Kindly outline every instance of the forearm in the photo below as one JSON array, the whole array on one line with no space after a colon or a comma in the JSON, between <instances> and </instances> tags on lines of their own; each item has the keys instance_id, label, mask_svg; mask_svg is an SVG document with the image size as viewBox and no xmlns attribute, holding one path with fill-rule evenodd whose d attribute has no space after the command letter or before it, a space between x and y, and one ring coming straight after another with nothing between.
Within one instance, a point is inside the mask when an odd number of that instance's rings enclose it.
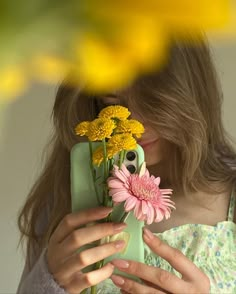
<instances>
[{"instance_id":1,"label":"forearm","mask_svg":"<svg viewBox=\"0 0 236 294\"><path fill-rule=\"evenodd\" d=\"M47 293L54 294L66 294L67 292L57 284L53 277L49 272L45 256L46 249L44 249L41 254L39 258L33 267L30 272L24 271L19 285L17 290L17 294L49 294Z\"/></svg>"}]
</instances>

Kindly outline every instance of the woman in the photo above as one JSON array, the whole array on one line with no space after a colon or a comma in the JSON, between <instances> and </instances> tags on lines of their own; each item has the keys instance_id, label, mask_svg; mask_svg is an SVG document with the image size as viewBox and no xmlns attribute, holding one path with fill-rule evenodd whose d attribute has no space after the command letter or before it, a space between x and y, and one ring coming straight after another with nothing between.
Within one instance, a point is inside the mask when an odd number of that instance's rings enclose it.
<instances>
[{"instance_id":1,"label":"woman","mask_svg":"<svg viewBox=\"0 0 236 294\"><path fill-rule=\"evenodd\" d=\"M110 277L116 286L130 293L234 293L236 289L236 230L234 209L235 205L234 183L236 179L235 164L236 155L223 128L221 113L222 96L208 46L206 41L192 45L173 45L169 62L161 71L140 78L127 88L108 94L96 96L86 93L81 89L69 86L65 82L59 87L53 110L55 133L49 145L50 151L42 174L34 185L26 202L20 213L18 223L23 237L27 237L27 261L17 293L77 293ZM87 223L103 218L111 211L100 207L78 213L71 213L70 185L70 151L74 144L78 143L79 139L74 133L74 128L80 121L93 119L100 109L111 104L120 104L128 107L134 117L139 119L144 125L146 130L140 142L144 149L147 166L151 174L162 177L161 186L174 189L173 199L176 204L176 209L170 219L144 228L145 254L145 264L129 261L115 260L96 271L85 274L80 270L123 249L124 242L104 244L76 255L76 250L83 245L124 230L125 224L98 224L92 227L83 227ZM112 274L114 267L137 276L144 280L143 284ZM114 286L112 294L118 289Z\"/></svg>"}]
</instances>

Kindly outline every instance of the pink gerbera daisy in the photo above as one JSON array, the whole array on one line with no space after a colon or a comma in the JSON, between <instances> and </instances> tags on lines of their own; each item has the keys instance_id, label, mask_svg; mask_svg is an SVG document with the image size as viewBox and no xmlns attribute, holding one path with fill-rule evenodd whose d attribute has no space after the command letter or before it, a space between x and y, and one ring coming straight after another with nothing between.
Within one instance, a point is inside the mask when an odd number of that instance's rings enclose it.
<instances>
[{"instance_id":1,"label":"pink gerbera daisy","mask_svg":"<svg viewBox=\"0 0 236 294\"><path fill-rule=\"evenodd\" d=\"M146 168L146 164L144 162L138 174L131 174L123 163L120 170L115 164L112 173L112 177L108 178L109 195L110 195L115 203L120 203L125 201L124 207L126 212L133 210L135 217L139 220L146 221L148 225L154 222L159 222L165 217L167 220L170 216L171 208L175 209L174 202L170 200L170 196L172 193L171 189L159 189L160 177L155 178L154 176L150 176L149 172Z\"/></svg>"}]
</instances>

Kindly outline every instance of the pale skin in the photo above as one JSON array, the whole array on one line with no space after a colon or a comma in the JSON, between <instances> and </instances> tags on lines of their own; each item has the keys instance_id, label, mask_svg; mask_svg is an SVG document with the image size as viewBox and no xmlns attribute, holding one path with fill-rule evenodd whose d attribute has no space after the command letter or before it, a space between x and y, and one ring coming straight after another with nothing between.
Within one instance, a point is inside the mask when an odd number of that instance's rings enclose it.
<instances>
[{"instance_id":1,"label":"pale skin","mask_svg":"<svg viewBox=\"0 0 236 294\"><path fill-rule=\"evenodd\" d=\"M101 223L87 227L85 225L105 218L111 210L107 208L96 208L77 213L72 213L66 216L57 227L49 242L47 253L47 258L49 269L57 283L69 293L79 293L85 289L97 284L110 277L115 285L121 288L124 293L140 293L144 294L161 293L179 293L183 294L200 293L209 293L210 287L210 283L208 277L199 269L185 256L178 250L161 241L158 237L154 236L151 231L156 233L165 231L173 227L188 223L202 223L213 225L219 221L225 220L227 213L228 204L230 192L230 187L227 193L219 196L216 201L202 204L202 199L211 199L209 195L204 195L200 192L195 195L188 195L188 198L181 195L175 195L173 199L176 203L177 210L168 221L164 221L158 224L151 225L148 230L144 230L143 238L145 242L151 249L156 254L169 262L171 266L181 274L181 278L159 268L128 260L114 260L97 270L85 274L81 271L86 267L112 255L117 252L121 251L125 245L124 241L114 242L102 245L86 250L81 253L77 253L77 250L84 245L99 240L104 237L112 235L120 232L125 228L125 224ZM152 130L145 126L146 130L142 140L146 143L154 139L158 140L152 145L144 148L146 161L150 168L150 172L155 175L156 172L162 177L161 161L163 158L163 150L167 149L166 143ZM124 272L129 273L142 279L144 283L137 283L130 279L115 275L113 273L115 267ZM120 100L107 97L103 99L105 104L120 104ZM139 117L134 116L134 118L139 119Z\"/></svg>"},{"instance_id":2,"label":"pale skin","mask_svg":"<svg viewBox=\"0 0 236 294\"><path fill-rule=\"evenodd\" d=\"M148 230L144 230L143 239L152 251L168 261L176 270L182 274L182 279L178 278L174 275L158 268L133 261L115 260L99 269L84 274L81 270L88 266L106 258L122 250L125 245L124 241L113 242L85 250L83 253L75 253L83 245L99 240L104 237L119 233L125 228L125 223L120 223L116 224L110 223L97 224L89 227L83 227L88 223L100 220L108 215L111 211L111 209L99 207L81 212L68 214L60 223L51 237L49 243L47 251L47 258L49 270L58 284L71 294L80 292L109 278L126 293L179 293L183 294L200 293L209 293L209 278L179 251L162 242ZM119 268L122 271L132 274L144 280L146 284L140 284L129 279L120 276L112 275L115 267Z\"/></svg>"},{"instance_id":3,"label":"pale skin","mask_svg":"<svg viewBox=\"0 0 236 294\"><path fill-rule=\"evenodd\" d=\"M84 245L99 240L104 237L119 233L127 226L123 223L109 223L97 224L88 227L84 227L86 224L103 219L111 212L111 208L104 208L101 207L87 210L77 213L72 213L65 216L56 229L50 239L47 251L47 260L50 273L53 275L58 284L62 287L69 293L78 293L87 288L97 284L111 276L114 269L114 267L110 262L100 269L84 274L80 271L84 268L118 252L123 249L125 242L123 241L118 241L109 243L85 250L81 253L76 253L77 250Z\"/></svg>"},{"instance_id":4,"label":"pale skin","mask_svg":"<svg viewBox=\"0 0 236 294\"><path fill-rule=\"evenodd\" d=\"M203 293L209 293L210 287L210 283L208 277L201 271L178 250L171 247L153 235L151 231L147 229L144 229L143 238L145 242L151 249L156 254L169 262L169 264L181 274L181 278L162 269L137 262L129 260L122 260L116 259L111 262L120 270L138 277L143 280L142 284L139 283L127 278L115 275L111 275L112 282L122 289L122 293L136 293L149 294L178 293L184 294Z\"/></svg>"}]
</instances>

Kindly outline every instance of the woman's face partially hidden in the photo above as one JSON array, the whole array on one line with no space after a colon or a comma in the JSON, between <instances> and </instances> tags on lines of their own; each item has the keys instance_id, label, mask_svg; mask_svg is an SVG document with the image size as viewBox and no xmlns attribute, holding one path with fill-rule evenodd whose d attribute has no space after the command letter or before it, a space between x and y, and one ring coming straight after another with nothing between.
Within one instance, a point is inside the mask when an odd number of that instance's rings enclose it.
<instances>
[{"instance_id":1,"label":"woman's face partially hidden","mask_svg":"<svg viewBox=\"0 0 236 294\"><path fill-rule=\"evenodd\" d=\"M129 108L129 109L131 113L131 118L134 119L138 120L144 125L145 131L141 138L137 140L138 144L143 148L145 155L145 159L147 166L158 165L156 164L160 163L163 158L165 150L167 146L167 142L163 139L158 136L157 132L156 132L144 123L143 119L142 119ZM122 101L118 98L109 96L101 98L101 101L104 106L105 107L109 105L122 105Z\"/></svg>"},{"instance_id":2,"label":"woman's face partially hidden","mask_svg":"<svg viewBox=\"0 0 236 294\"><path fill-rule=\"evenodd\" d=\"M163 139L159 137L157 133L142 122L145 128L145 131L142 137L137 141L139 145L143 148L145 155L145 159L147 166L158 165L156 164L160 163L163 158L163 150L165 142Z\"/></svg>"}]
</instances>

